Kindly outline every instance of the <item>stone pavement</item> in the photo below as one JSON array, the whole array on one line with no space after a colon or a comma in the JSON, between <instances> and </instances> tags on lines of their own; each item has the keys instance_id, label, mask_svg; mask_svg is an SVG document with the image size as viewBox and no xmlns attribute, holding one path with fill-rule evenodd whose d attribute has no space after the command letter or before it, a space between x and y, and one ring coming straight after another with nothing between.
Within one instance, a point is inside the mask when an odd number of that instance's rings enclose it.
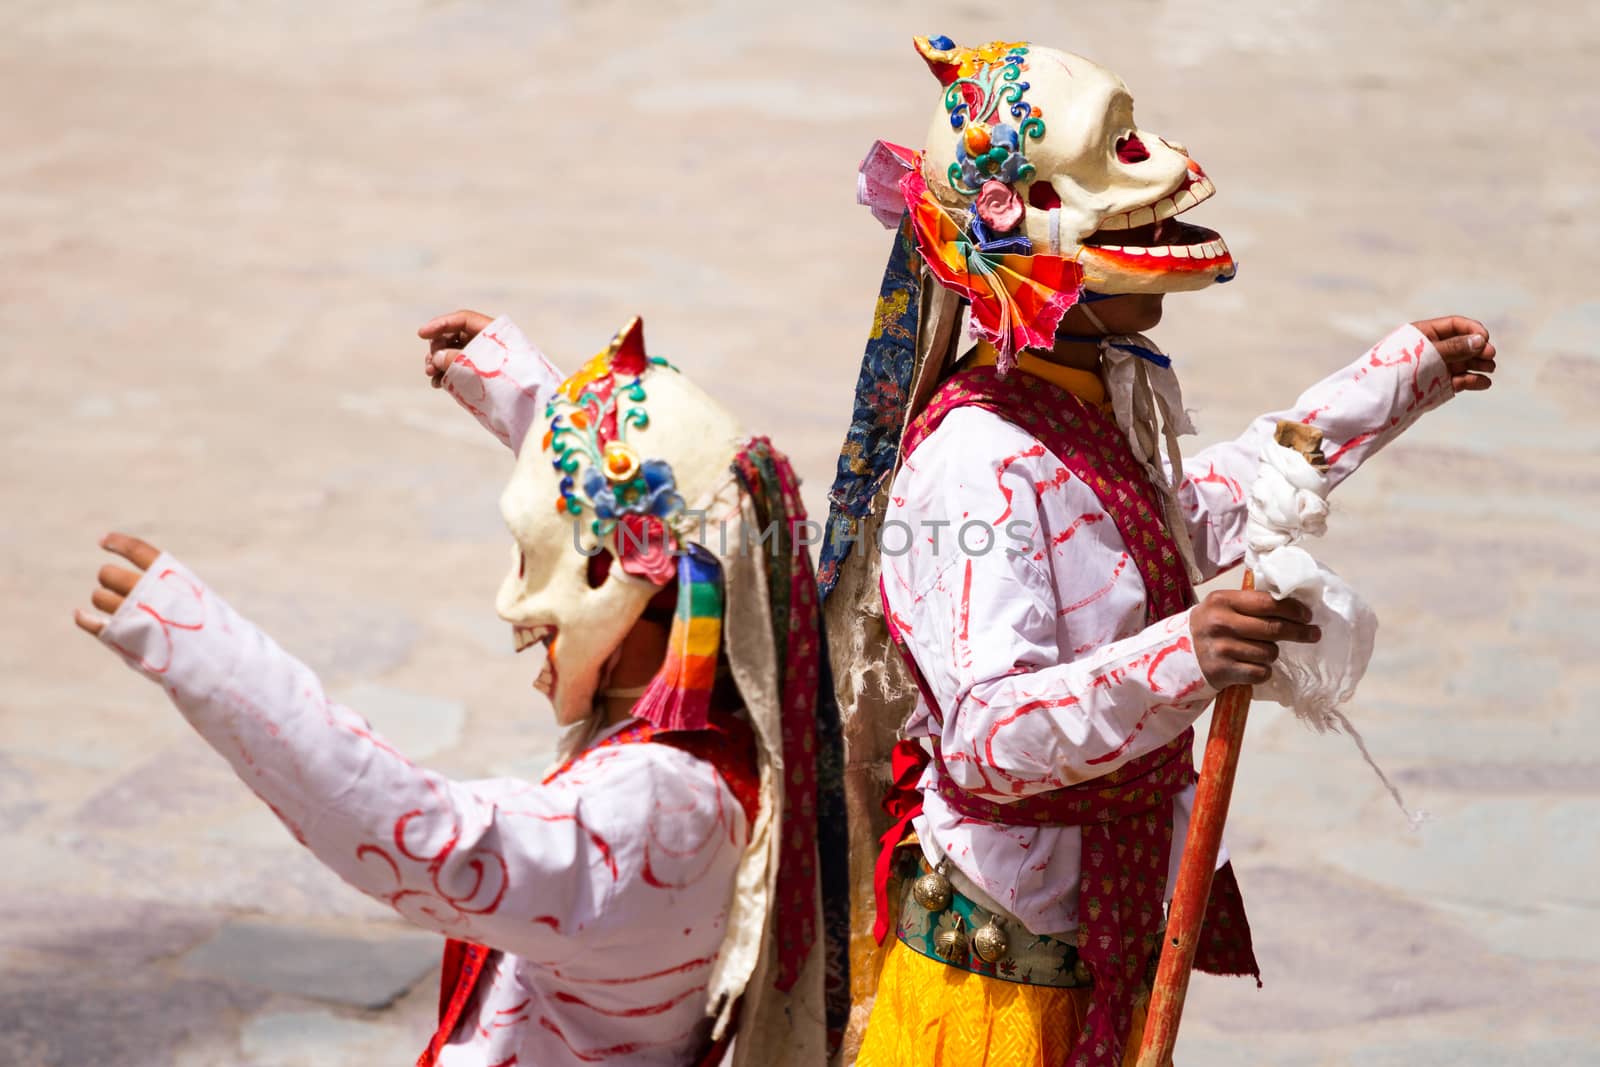
<instances>
[{"instance_id":1,"label":"stone pavement","mask_svg":"<svg viewBox=\"0 0 1600 1067\"><path fill-rule=\"evenodd\" d=\"M1134 87L1143 126L1190 144L1220 189L1196 218L1221 230L1243 264L1236 284L1171 301L1161 340L1178 358L1207 439L1224 436L1407 319L1459 312L1489 321L1504 358L1496 390L1450 404L1343 489L1326 557L1373 600L1384 624L1377 661L1352 712L1376 755L1433 821L1412 833L1346 738L1312 735L1272 707L1254 714L1231 831L1268 982L1196 980L1179 1063L1320 1066L1600 1064L1600 786L1597 454L1600 105L1591 89L1600 22L1581 5L1452 0L1038 3L1000 19L975 4L566 3L501 0L126 4L80 0L10 0L1 6L0 317L12 389L1 398L0 621L0 1062L21 1067L406 1064L430 1030L436 947L305 857L151 688L70 627L93 582L98 534L118 526L175 551L417 757L462 776L531 772L550 749L553 731L490 605L507 547L495 505L509 457L419 377L415 325L456 305L507 311L567 366L595 351L632 312L644 314L653 351L671 357L792 452L820 512L888 239L852 200L854 165L875 136L917 143L937 96L907 41L913 33L1032 38L1099 57Z\"/></svg>"}]
</instances>

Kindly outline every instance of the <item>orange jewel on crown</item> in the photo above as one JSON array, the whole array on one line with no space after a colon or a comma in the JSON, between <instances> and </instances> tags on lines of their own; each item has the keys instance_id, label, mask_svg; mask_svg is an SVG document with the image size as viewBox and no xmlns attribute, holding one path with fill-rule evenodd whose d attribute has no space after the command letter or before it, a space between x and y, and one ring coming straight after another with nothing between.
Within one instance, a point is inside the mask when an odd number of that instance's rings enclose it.
<instances>
[{"instance_id":1,"label":"orange jewel on crown","mask_svg":"<svg viewBox=\"0 0 1600 1067\"><path fill-rule=\"evenodd\" d=\"M603 455L603 465L606 478L613 483L625 482L633 478L639 469L640 459L638 453L624 442L613 441L606 444Z\"/></svg>"}]
</instances>

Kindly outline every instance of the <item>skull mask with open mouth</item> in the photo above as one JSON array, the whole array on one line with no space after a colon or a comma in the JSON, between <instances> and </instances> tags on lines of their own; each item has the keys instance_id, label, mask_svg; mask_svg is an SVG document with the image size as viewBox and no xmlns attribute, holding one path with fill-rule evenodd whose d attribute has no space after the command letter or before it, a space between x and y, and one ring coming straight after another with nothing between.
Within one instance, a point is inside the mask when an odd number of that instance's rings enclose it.
<instances>
[{"instance_id":1,"label":"skull mask with open mouth","mask_svg":"<svg viewBox=\"0 0 1600 1067\"><path fill-rule=\"evenodd\" d=\"M636 318L601 352L560 385L545 409L545 431L529 433L501 502L503 515L516 541L511 571L503 582L496 605L501 616L513 625L517 651L542 643L548 648L547 666L538 685L551 698L559 723L572 724L589 716L611 658L654 596L678 574L678 559L705 537L707 515L738 503L730 468L744 435L734 417L663 360L645 355L641 325ZM591 557L608 552L614 564L592 585Z\"/></svg>"},{"instance_id":2,"label":"skull mask with open mouth","mask_svg":"<svg viewBox=\"0 0 1600 1067\"><path fill-rule=\"evenodd\" d=\"M1017 254L1046 253L1077 261L1085 288L1105 294L1186 291L1231 279L1236 268L1223 240L1213 231L1177 221L1178 216L1214 194L1214 186L1184 147L1136 126L1131 93L1118 76L1085 58L1055 49L997 42L975 48L958 47L947 37L916 38L916 47L944 88L921 158L928 193L947 211L973 220L979 245Z\"/></svg>"}]
</instances>

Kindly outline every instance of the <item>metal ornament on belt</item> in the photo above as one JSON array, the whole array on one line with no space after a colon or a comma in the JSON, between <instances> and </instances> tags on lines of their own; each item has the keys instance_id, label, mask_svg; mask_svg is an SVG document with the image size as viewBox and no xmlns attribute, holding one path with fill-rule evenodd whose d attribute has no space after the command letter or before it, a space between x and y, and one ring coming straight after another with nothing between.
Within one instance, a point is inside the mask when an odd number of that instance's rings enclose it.
<instances>
[{"instance_id":1,"label":"metal ornament on belt","mask_svg":"<svg viewBox=\"0 0 1600 1067\"><path fill-rule=\"evenodd\" d=\"M987 922L972 935L972 948L975 954L987 963L996 963L1007 956L1009 942L1002 920L998 917L991 915Z\"/></svg>"},{"instance_id":2,"label":"metal ornament on belt","mask_svg":"<svg viewBox=\"0 0 1600 1067\"><path fill-rule=\"evenodd\" d=\"M954 962L965 957L967 953L968 938L963 929L964 920L958 915L953 926L939 931L934 938L934 950L948 962Z\"/></svg>"},{"instance_id":3,"label":"metal ornament on belt","mask_svg":"<svg viewBox=\"0 0 1600 1067\"><path fill-rule=\"evenodd\" d=\"M917 878L913 884L913 896L917 903L926 910L939 913L949 907L953 899L953 886L946 874L949 866L949 860L942 860L936 868Z\"/></svg>"}]
</instances>

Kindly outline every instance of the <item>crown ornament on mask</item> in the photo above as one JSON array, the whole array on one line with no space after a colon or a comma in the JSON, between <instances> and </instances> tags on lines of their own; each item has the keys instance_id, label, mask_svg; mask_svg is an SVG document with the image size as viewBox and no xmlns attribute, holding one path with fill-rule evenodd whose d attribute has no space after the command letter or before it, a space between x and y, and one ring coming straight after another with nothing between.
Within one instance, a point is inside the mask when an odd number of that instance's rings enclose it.
<instances>
[{"instance_id":1,"label":"crown ornament on mask","mask_svg":"<svg viewBox=\"0 0 1600 1067\"><path fill-rule=\"evenodd\" d=\"M676 527L686 509L671 466L665 459L644 457L628 439L630 429L644 430L650 425L645 379L656 366L673 370L665 360L645 354L642 321L635 317L614 337L609 346L563 383L545 409L550 423L542 444L560 478L557 511L573 517L590 516L589 531L598 541L617 533L618 561L623 571L661 583L672 575L671 557L683 544Z\"/></svg>"},{"instance_id":2,"label":"crown ornament on mask","mask_svg":"<svg viewBox=\"0 0 1600 1067\"><path fill-rule=\"evenodd\" d=\"M1036 140L1046 133L1041 110L1024 99L1030 85L1020 77L1027 68L1028 46L1020 43L992 43L981 49L958 49L948 37L916 38L917 47L945 89L943 104L956 135L956 159L947 170L948 183L960 194L976 197L985 189L1007 188L1032 179L1037 169L1027 160L1026 145L1030 137ZM1021 202L1017 199L1016 222L1021 220Z\"/></svg>"}]
</instances>

